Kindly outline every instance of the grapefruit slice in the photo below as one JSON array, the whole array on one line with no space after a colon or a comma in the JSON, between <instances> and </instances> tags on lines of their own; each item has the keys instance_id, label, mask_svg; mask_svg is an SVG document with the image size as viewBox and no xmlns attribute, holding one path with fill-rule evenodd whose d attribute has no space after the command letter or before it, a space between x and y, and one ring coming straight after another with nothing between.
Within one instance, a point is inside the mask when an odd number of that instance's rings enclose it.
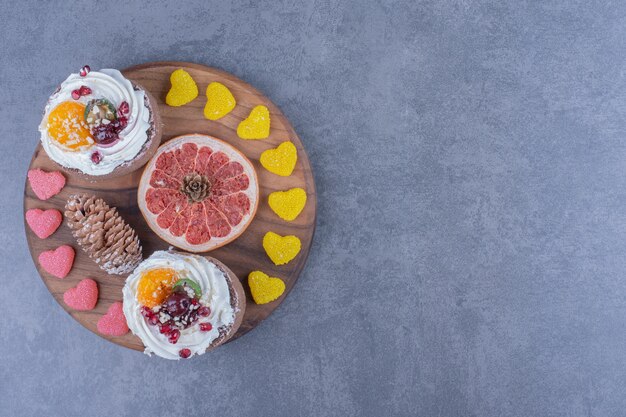
<instances>
[{"instance_id":1,"label":"grapefruit slice","mask_svg":"<svg viewBox=\"0 0 626 417\"><path fill-rule=\"evenodd\" d=\"M220 247L232 241L242 234L252 221L258 206L259 187L256 173L252 164L242 153L228 143L207 135L190 134L174 138L160 147L143 172L138 189L138 205L149 227L161 238L172 245L191 252L206 252Z\"/></svg>"}]
</instances>

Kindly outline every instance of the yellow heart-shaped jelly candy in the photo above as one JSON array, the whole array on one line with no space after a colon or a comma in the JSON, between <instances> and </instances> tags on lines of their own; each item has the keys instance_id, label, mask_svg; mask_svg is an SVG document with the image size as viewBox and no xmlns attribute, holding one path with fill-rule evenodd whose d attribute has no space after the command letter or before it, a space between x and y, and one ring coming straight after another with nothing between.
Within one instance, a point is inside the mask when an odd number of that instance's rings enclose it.
<instances>
[{"instance_id":1,"label":"yellow heart-shaped jelly candy","mask_svg":"<svg viewBox=\"0 0 626 417\"><path fill-rule=\"evenodd\" d=\"M291 142L287 141L282 143L276 149L269 149L263 152L260 157L260 162L263 167L273 173L282 176L290 176L292 173L297 161L297 151L295 145Z\"/></svg>"},{"instance_id":2,"label":"yellow heart-shaped jelly candy","mask_svg":"<svg viewBox=\"0 0 626 417\"><path fill-rule=\"evenodd\" d=\"M282 219L288 221L292 221L302 212L307 200L307 193L301 188L293 188L286 191L279 191L269 194L268 203L271 209Z\"/></svg>"},{"instance_id":3,"label":"yellow heart-shaped jelly candy","mask_svg":"<svg viewBox=\"0 0 626 417\"><path fill-rule=\"evenodd\" d=\"M282 236L270 231L265 234L263 241L263 246L267 254L276 266L286 264L297 256L301 249L301 242L299 238L292 235Z\"/></svg>"},{"instance_id":4,"label":"yellow heart-shaped jelly candy","mask_svg":"<svg viewBox=\"0 0 626 417\"><path fill-rule=\"evenodd\" d=\"M206 92L207 102L204 108L204 116L210 120L217 120L223 117L234 109L236 101L230 90L224 85L218 82L212 82L207 87Z\"/></svg>"},{"instance_id":5,"label":"yellow heart-shaped jelly candy","mask_svg":"<svg viewBox=\"0 0 626 417\"><path fill-rule=\"evenodd\" d=\"M177 69L170 76L171 87L166 97L166 103L170 106L178 107L186 104L194 100L198 95L198 88L195 82L189 73L182 69Z\"/></svg>"},{"instance_id":6,"label":"yellow heart-shaped jelly candy","mask_svg":"<svg viewBox=\"0 0 626 417\"><path fill-rule=\"evenodd\" d=\"M243 139L264 139L268 137L270 132L270 115L266 106L260 105L256 105L247 118L240 122L237 129L238 136Z\"/></svg>"},{"instance_id":7,"label":"yellow heart-shaped jelly candy","mask_svg":"<svg viewBox=\"0 0 626 417\"><path fill-rule=\"evenodd\" d=\"M252 271L248 277L248 281L254 301L258 304L266 304L279 298L285 292L285 284L280 278L270 277L266 274L260 271Z\"/></svg>"}]
</instances>

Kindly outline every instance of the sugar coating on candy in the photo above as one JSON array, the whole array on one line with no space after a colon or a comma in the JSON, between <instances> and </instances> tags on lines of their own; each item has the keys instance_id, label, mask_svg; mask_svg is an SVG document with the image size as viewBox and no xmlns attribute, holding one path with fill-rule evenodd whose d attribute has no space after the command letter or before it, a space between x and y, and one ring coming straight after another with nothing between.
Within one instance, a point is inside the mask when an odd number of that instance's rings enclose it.
<instances>
[{"instance_id":1,"label":"sugar coating on candy","mask_svg":"<svg viewBox=\"0 0 626 417\"><path fill-rule=\"evenodd\" d=\"M73 248L67 245L62 245L56 249L43 252L39 255L38 259L41 266L45 271L54 276L61 279L66 277L70 271L73 265L75 254L75 252Z\"/></svg>"},{"instance_id":2,"label":"sugar coating on candy","mask_svg":"<svg viewBox=\"0 0 626 417\"><path fill-rule=\"evenodd\" d=\"M88 278L80 281L76 287L68 289L63 296L65 304L76 310L85 311L91 310L96 306L98 299L98 289L96 281Z\"/></svg>"},{"instance_id":3,"label":"sugar coating on candy","mask_svg":"<svg viewBox=\"0 0 626 417\"><path fill-rule=\"evenodd\" d=\"M287 141L282 143L276 149L269 149L263 152L260 157L260 162L263 167L274 174L281 176L290 176L294 170L297 160L297 151L295 145L291 142Z\"/></svg>"},{"instance_id":4,"label":"sugar coating on candy","mask_svg":"<svg viewBox=\"0 0 626 417\"><path fill-rule=\"evenodd\" d=\"M28 171L28 177L30 185L32 189L39 199L46 200L60 192L64 186L66 181L64 176L59 171L47 172L40 169L32 169Z\"/></svg>"},{"instance_id":5,"label":"sugar coating on candy","mask_svg":"<svg viewBox=\"0 0 626 417\"><path fill-rule=\"evenodd\" d=\"M238 124L237 132L238 136L243 139L264 139L268 137L270 132L270 116L269 111L265 105L258 105L252 109L252 110L248 117Z\"/></svg>"},{"instance_id":6,"label":"sugar coating on candy","mask_svg":"<svg viewBox=\"0 0 626 417\"><path fill-rule=\"evenodd\" d=\"M39 238L44 239L50 236L55 232L62 222L62 216L61 212L55 209L42 210L40 209L30 209L26 212L25 216L27 223L31 229Z\"/></svg>"},{"instance_id":7,"label":"sugar coating on candy","mask_svg":"<svg viewBox=\"0 0 626 417\"><path fill-rule=\"evenodd\" d=\"M305 191L301 188L293 188L286 191L279 191L271 193L268 198L268 203L271 209L282 219L288 221L292 221L296 219L306 205L307 195Z\"/></svg>"},{"instance_id":8,"label":"sugar coating on candy","mask_svg":"<svg viewBox=\"0 0 626 417\"><path fill-rule=\"evenodd\" d=\"M206 92L207 102L204 108L204 116L210 120L217 120L223 117L232 111L236 105L236 101L230 90L224 85L218 82L212 82L207 87Z\"/></svg>"},{"instance_id":9,"label":"sugar coating on candy","mask_svg":"<svg viewBox=\"0 0 626 417\"><path fill-rule=\"evenodd\" d=\"M194 100L198 95L198 89L197 85L189 73L182 69L177 69L170 76L171 87L166 97L166 103L170 106L178 107L186 104Z\"/></svg>"},{"instance_id":10,"label":"sugar coating on candy","mask_svg":"<svg viewBox=\"0 0 626 417\"><path fill-rule=\"evenodd\" d=\"M129 329L123 311L123 306L121 302L114 302L109 308L106 314L99 319L97 323L97 329L101 334L113 336L122 336L129 332Z\"/></svg>"},{"instance_id":11,"label":"sugar coating on candy","mask_svg":"<svg viewBox=\"0 0 626 417\"><path fill-rule=\"evenodd\" d=\"M282 236L270 231L265 234L263 241L263 246L268 256L275 265L285 265L297 256L301 249L301 242L299 238L292 235Z\"/></svg>"},{"instance_id":12,"label":"sugar coating on candy","mask_svg":"<svg viewBox=\"0 0 626 417\"><path fill-rule=\"evenodd\" d=\"M273 301L279 298L285 292L285 284L280 278L270 277L266 274L260 271L252 271L248 277L248 283L251 290L252 296L256 304L265 304Z\"/></svg>"}]
</instances>

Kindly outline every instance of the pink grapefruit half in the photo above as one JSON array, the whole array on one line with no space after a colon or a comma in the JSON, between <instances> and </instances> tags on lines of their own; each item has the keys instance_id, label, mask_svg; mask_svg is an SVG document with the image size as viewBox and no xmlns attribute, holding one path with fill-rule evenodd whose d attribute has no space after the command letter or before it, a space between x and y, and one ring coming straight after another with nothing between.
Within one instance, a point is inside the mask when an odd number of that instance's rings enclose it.
<instances>
[{"instance_id":1,"label":"pink grapefruit half","mask_svg":"<svg viewBox=\"0 0 626 417\"><path fill-rule=\"evenodd\" d=\"M206 252L220 247L232 241L242 234L252 221L258 207L259 193L258 179L252 163L238 150L226 142L207 135L189 134L174 138L160 147L144 169L138 189L138 205L149 227L161 238L172 245L190 252Z\"/></svg>"}]
</instances>

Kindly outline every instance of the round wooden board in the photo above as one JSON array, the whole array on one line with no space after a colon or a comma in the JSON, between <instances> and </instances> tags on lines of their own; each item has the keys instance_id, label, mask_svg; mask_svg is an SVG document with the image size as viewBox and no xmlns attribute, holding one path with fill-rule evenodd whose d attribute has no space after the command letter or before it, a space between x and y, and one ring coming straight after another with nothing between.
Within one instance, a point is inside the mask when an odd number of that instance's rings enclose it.
<instances>
[{"instance_id":1,"label":"round wooden board","mask_svg":"<svg viewBox=\"0 0 626 417\"><path fill-rule=\"evenodd\" d=\"M302 142L285 116L270 100L253 87L234 76L218 69L185 62L155 62L132 67L123 71L126 77L138 83L151 93L157 100L163 123L162 144L176 136L189 133L208 134L224 140L242 151L253 163L257 172L260 186L259 207L253 222L241 236L231 243L208 254L224 262L240 279L246 291L247 306L242 325L232 340L250 331L277 308L293 287L306 262L314 234L316 219L316 191L310 164ZM31 255L43 281L58 303L71 315L86 328L115 343L136 350L144 350L139 338L130 333L121 337L104 336L97 332L96 323L114 301L122 301L122 289L126 276L110 275L101 270L78 246L67 225L62 224L54 234L46 239L39 239L25 223L26 235ZM31 208L55 208L62 212L67 198L74 193L90 193L102 198L111 206L117 207L121 215L137 232L142 241L144 259L156 250L168 249L169 245L158 237L146 224L137 206L137 186L143 170L139 170L122 177L91 182L65 174L68 182L59 194L45 201L39 201L26 180L24 195L24 213ZM288 189L299 186L307 191L307 203L301 214L292 222L282 221L268 206L267 199L271 192ZM298 152L298 160L293 174L288 177L280 177L265 170L259 163L260 153L289 140L294 143ZM267 230L283 235L295 235L301 239L302 249L295 259L283 266L275 266L267 256L262 246L262 239ZM202 116L206 98L204 93L208 84L214 81L227 85L238 102L233 111L218 121L209 121ZM284 294L276 301L263 305L256 305L251 298L247 280L248 273L255 269L284 280L286 287ZM165 104L164 99L170 87L169 76L177 68L183 68L191 74L199 87L199 97L183 107L170 107ZM260 104L267 106L271 115L271 130L269 138L262 140L241 140L235 132L240 121L247 117L252 108ZM66 243L75 249L76 257L72 270L66 278L58 279L44 271L39 265L38 257L41 252L56 248ZM86 312L72 310L63 301L63 293L86 277L96 279L99 287L99 302L94 310ZM33 156L29 169L40 168L46 171L60 170L59 166L50 160L39 144Z\"/></svg>"}]
</instances>

